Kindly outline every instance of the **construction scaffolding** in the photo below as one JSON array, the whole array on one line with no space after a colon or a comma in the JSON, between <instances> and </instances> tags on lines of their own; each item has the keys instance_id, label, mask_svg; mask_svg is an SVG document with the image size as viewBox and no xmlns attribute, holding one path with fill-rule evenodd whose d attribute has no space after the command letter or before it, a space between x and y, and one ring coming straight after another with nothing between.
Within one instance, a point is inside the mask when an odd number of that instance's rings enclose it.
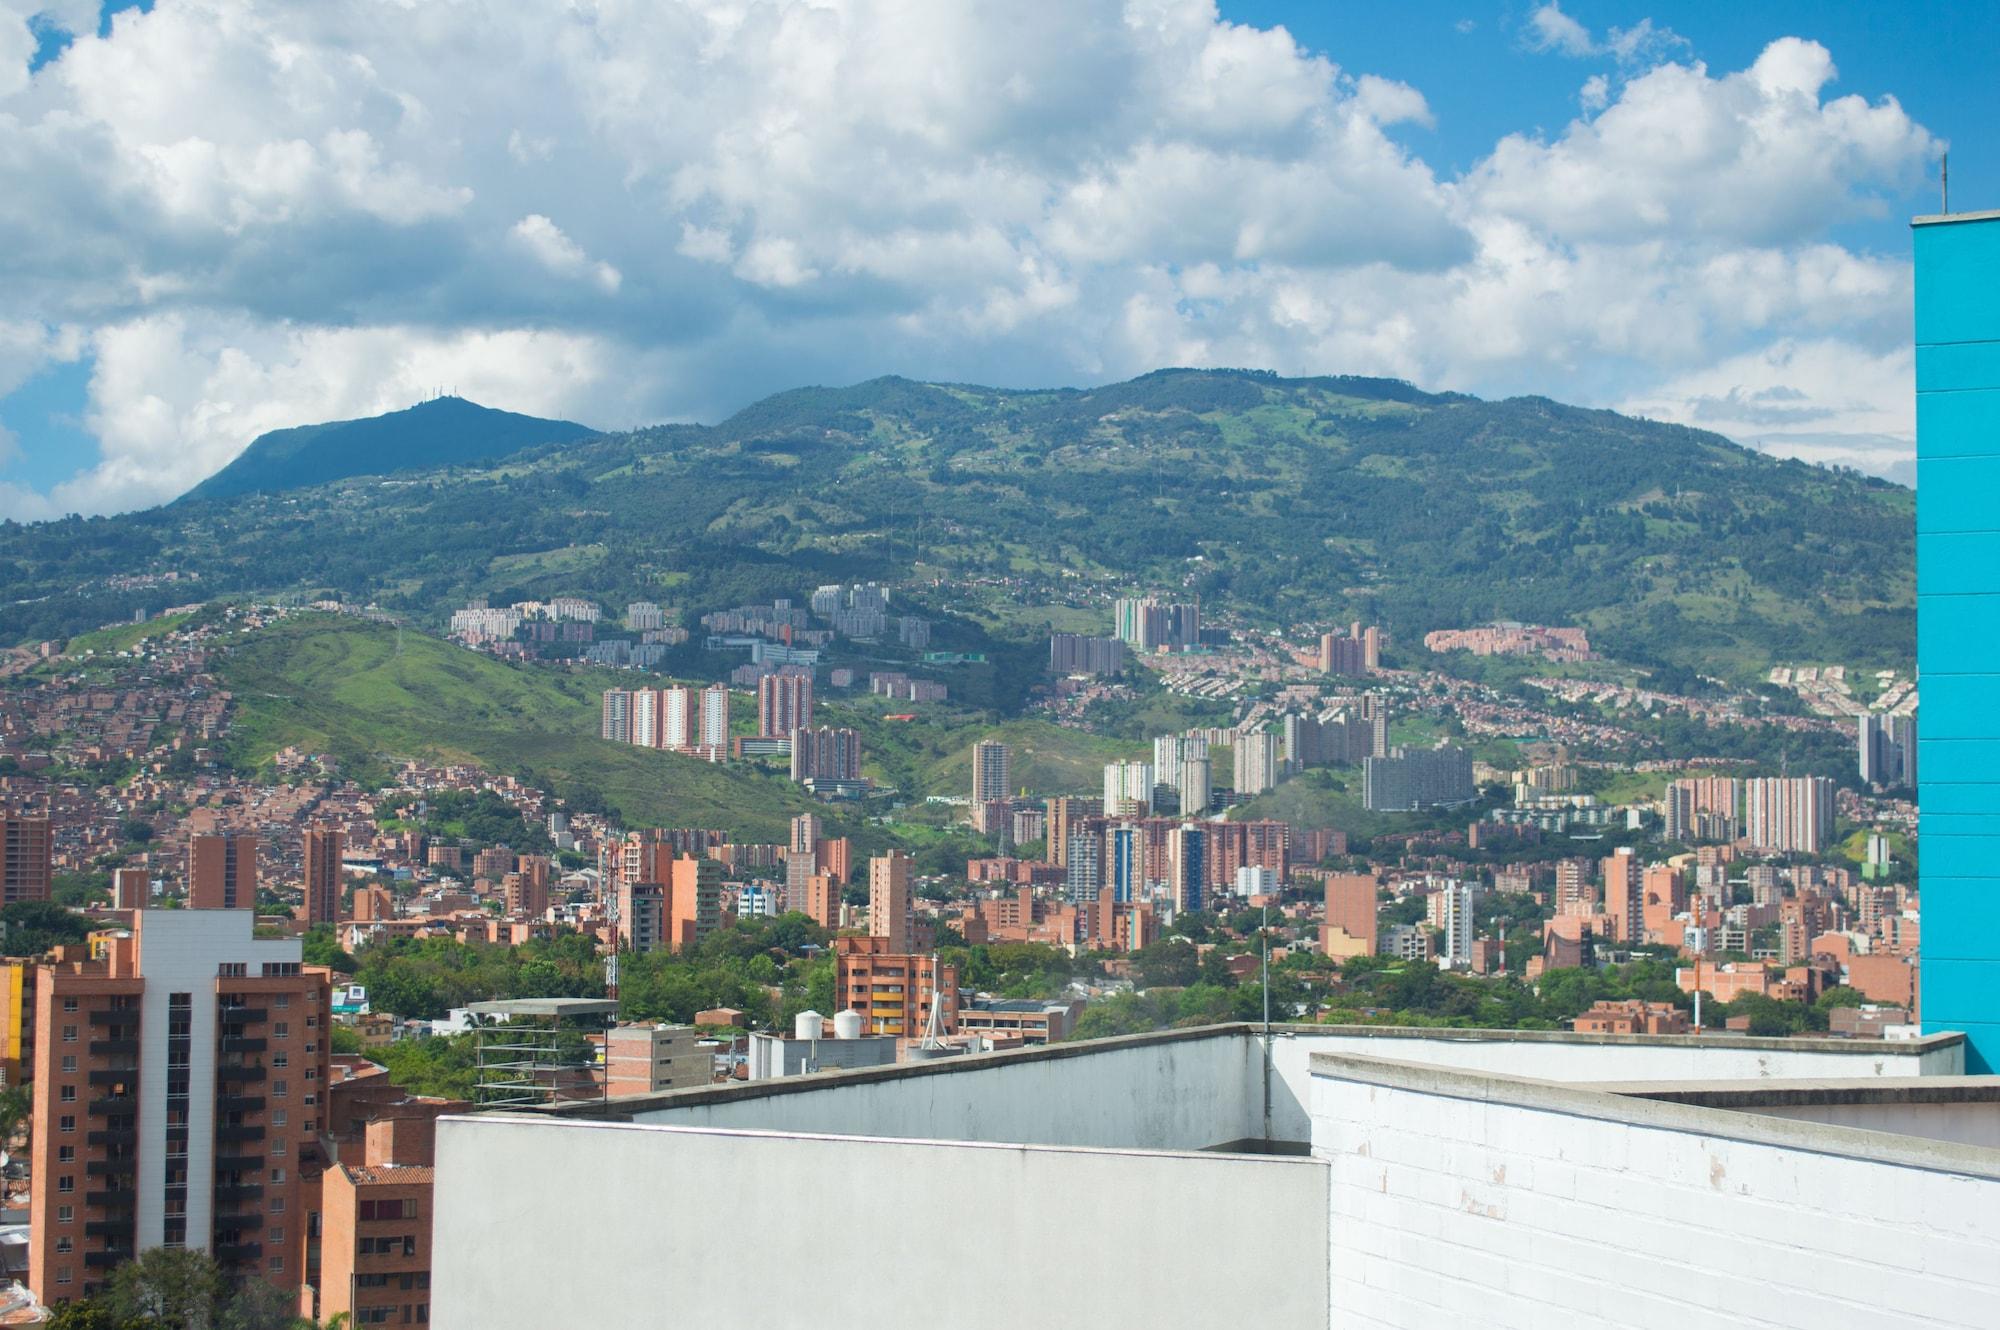
<instances>
[{"instance_id":1,"label":"construction scaffolding","mask_svg":"<svg viewBox=\"0 0 2000 1330\"><path fill-rule=\"evenodd\" d=\"M607 1030L615 1021L618 1005L615 1000L572 998L510 999L470 1005L474 1024L476 1073L474 1103L481 1108L533 1107L601 1099L609 1084L599 1065Z\"/></svg>"}]
</instances>

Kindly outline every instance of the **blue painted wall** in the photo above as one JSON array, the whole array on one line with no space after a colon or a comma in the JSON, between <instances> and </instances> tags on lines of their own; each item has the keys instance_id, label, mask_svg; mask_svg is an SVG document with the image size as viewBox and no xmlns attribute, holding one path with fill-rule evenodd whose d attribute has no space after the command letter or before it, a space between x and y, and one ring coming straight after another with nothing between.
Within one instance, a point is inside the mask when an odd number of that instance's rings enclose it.
<instances>
[{"instance_id":1,"label":"blue painted wall","mask_svg":"<svg viewBox=\"0 0 2000 1330\"><path fill-rule=\"evenodd\" d=\"M2000 1066L2000 216L1919 222L1914 229L1916 275L1918 652L1921 689L1919 760L1922 1020L1926 1030L1963 1030L1969 1035L1968 1071L1989 1072Z\"/></svg>"}]
</instances>

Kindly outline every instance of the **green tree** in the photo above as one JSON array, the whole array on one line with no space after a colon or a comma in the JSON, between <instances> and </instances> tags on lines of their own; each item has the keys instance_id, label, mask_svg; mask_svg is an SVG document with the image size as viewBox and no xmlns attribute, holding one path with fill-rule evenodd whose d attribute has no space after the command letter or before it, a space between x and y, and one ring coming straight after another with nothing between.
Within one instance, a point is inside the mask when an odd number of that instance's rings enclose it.
<instances>
[{"instance_id":1,"label":"green tree","mask_svg":"<svg viewBox=\"0 0 2000 1330\"><path fill-rule=\"evenodd\" d=\"M82 942L97 925L87 918L50 901L18 901L0 908L0 922L5 924L5 949L8 954L18 956L37 956L56 946Z\"/></svg>"},{"instance_id":2,"label":"green tree","mask_svg":"<svg viewBox=\"0 0 2000 1330\"><path fill-rule=\"evenodd\" d=\"M137 1322L168 1330L213 1330L229 1297L229 1282L214 1259L199 1249L151 1247L113 1271L105 1297L112 1315L126 1322Z\"/></svg>"}]
</instances>

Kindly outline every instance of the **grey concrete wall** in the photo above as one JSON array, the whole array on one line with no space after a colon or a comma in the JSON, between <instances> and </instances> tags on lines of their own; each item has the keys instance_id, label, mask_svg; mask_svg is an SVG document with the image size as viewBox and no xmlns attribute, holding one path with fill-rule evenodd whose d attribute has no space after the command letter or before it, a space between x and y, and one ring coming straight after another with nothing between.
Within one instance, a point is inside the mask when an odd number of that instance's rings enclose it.
<instances>
[{"instance_id":1,"label":"grey concrete wall","mask_svg":"<svg viewBox=\"0 0 2000 1330\"><path fill-rule=\"evenodd\" d=\"M623 1330L666 1326L897 1330L1025 1330L1065 1326L1205 1330L1253 1322L1263 1330L1326 1330L1328 1168L1317 1160L732 1133L487 1116L443 1120L439 1127L432 1324L440 1330Z\"/></svg>"},{"instance_id":2,"label":"grey concrete wall","mask_svg":"<svg viewBox=\"0 0 2000 1330\"><path fill-rule=\"evenodd\" d=\"M717 1093L667 1097L633 1113L633 1121L644 1124L1094 1147L1188 1150L1262 1135L1261 1054L1255 1042L1232 1032L1198 1037L1115 1040L1014 1054L981 1055L870 1071L835 1073Z\"/></svg>"},{"instance_id":3,"label":"grey concrete wall","mask_svg":"<svg viewBox=\"0 0 2000 1330\"><path fill-rule=\"evenodd\" d=\"M1930 1103L1920 1104L1864 1103L1751 1107L1742 1111L1768 1116L1906 1135L2000 1150L2000 1103ZM2000 1320L2000 1308L1996 1308L1996 1320Z\"/></svg>"},{"instance_id":4,"label":"grey concrete wall","mask_svg":"<svg viewBox=\"0 0 2000 1330\"><path fill-rule=\"evenodd\" d=\"M1696 1326L1836 1330L1961 1327L2000 1324L2000 1153L1501 1077L1350 1061L1323 1064L1313 1078L1314 1152L1332 1168L1329 1299L1335 1328L1470 1325L1521 1330L1577 1325L1673 1330Z\"/></svg>"}]
</instances>

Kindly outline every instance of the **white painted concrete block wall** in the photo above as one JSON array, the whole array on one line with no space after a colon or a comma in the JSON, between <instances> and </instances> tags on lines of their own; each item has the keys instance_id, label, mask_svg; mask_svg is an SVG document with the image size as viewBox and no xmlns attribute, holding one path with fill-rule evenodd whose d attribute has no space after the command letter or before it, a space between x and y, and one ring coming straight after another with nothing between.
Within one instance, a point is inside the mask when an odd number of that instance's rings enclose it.
<instances>
[{"instance_id":1,"label":"white painted concrete block wall","mask_svg":"<svg viewBox=\"0 0 2000 1330\"><path fill-rule=\"evenodd\" d=\"M1315 1153L1331 1163L1330 1321L1335 1328L1471 1325L1527 1330L1576 1325L1682 1330L1689 1326L1843 1330L2000 1325L2000 1182L1520 1106L1320 1077L1314 1083Z\"/></svg>"},{"instance_id":2,"label":"white painted concrete block wall","mask_svg":"<svg viewBox=\"0 0 2000 1330\"><path fill-rule=\"evenodd\" d=\"M1116 1148L1197 1149L1262 1134L1261 1054L1253 1040L1230 1035L1134 1044L1077 1057L969 1059L920 1074L860 1080L836 1075L821 1089L670 1107L633 1116L643 1124Z\"/></svg>"},{"instance_id":3,"label":"white painted concrete block wall","mask_svg":"<svg viewBox=\"0 0 2000 1330\"><path fill-rule=\"evenodd\" d=\"M1788 1049L1746 1047L1714 1038L1698 1044L1663 1041L1593 1042L1570 1036L1548 1041L1513 1039L1494 1031L1435 1032L1389 1030L1364 1034L1325 1034L1285 1031L1273 1037L1273 1130L1282 1139L1305 1140L1310 1132L1308 1106L1311 1101L1310 1056L1315 1053L1339 1053L1568 1082L1732 1080L1890 1077L1962 1073L1962 1051L1883 1053L1867 1042L1836 1050L1810 1045Z\"/></svg>"},{"instance_id":4,"label":"white painted concrete block wall","mask_svg":"<svg viewBox=\"0 0 2000 1330\"><path fill-rule=\"evenodd\" d=\"M1205 1330L1253 1322L1262 1330L1325 1330L1327 1169L1315 1160L743 1134L487 1117L440 1123L432 1323L439 1330L655 1330L658 1326L797 1330L1024 1330L1065 1326Z\"/></svg>"}]
</instances>

